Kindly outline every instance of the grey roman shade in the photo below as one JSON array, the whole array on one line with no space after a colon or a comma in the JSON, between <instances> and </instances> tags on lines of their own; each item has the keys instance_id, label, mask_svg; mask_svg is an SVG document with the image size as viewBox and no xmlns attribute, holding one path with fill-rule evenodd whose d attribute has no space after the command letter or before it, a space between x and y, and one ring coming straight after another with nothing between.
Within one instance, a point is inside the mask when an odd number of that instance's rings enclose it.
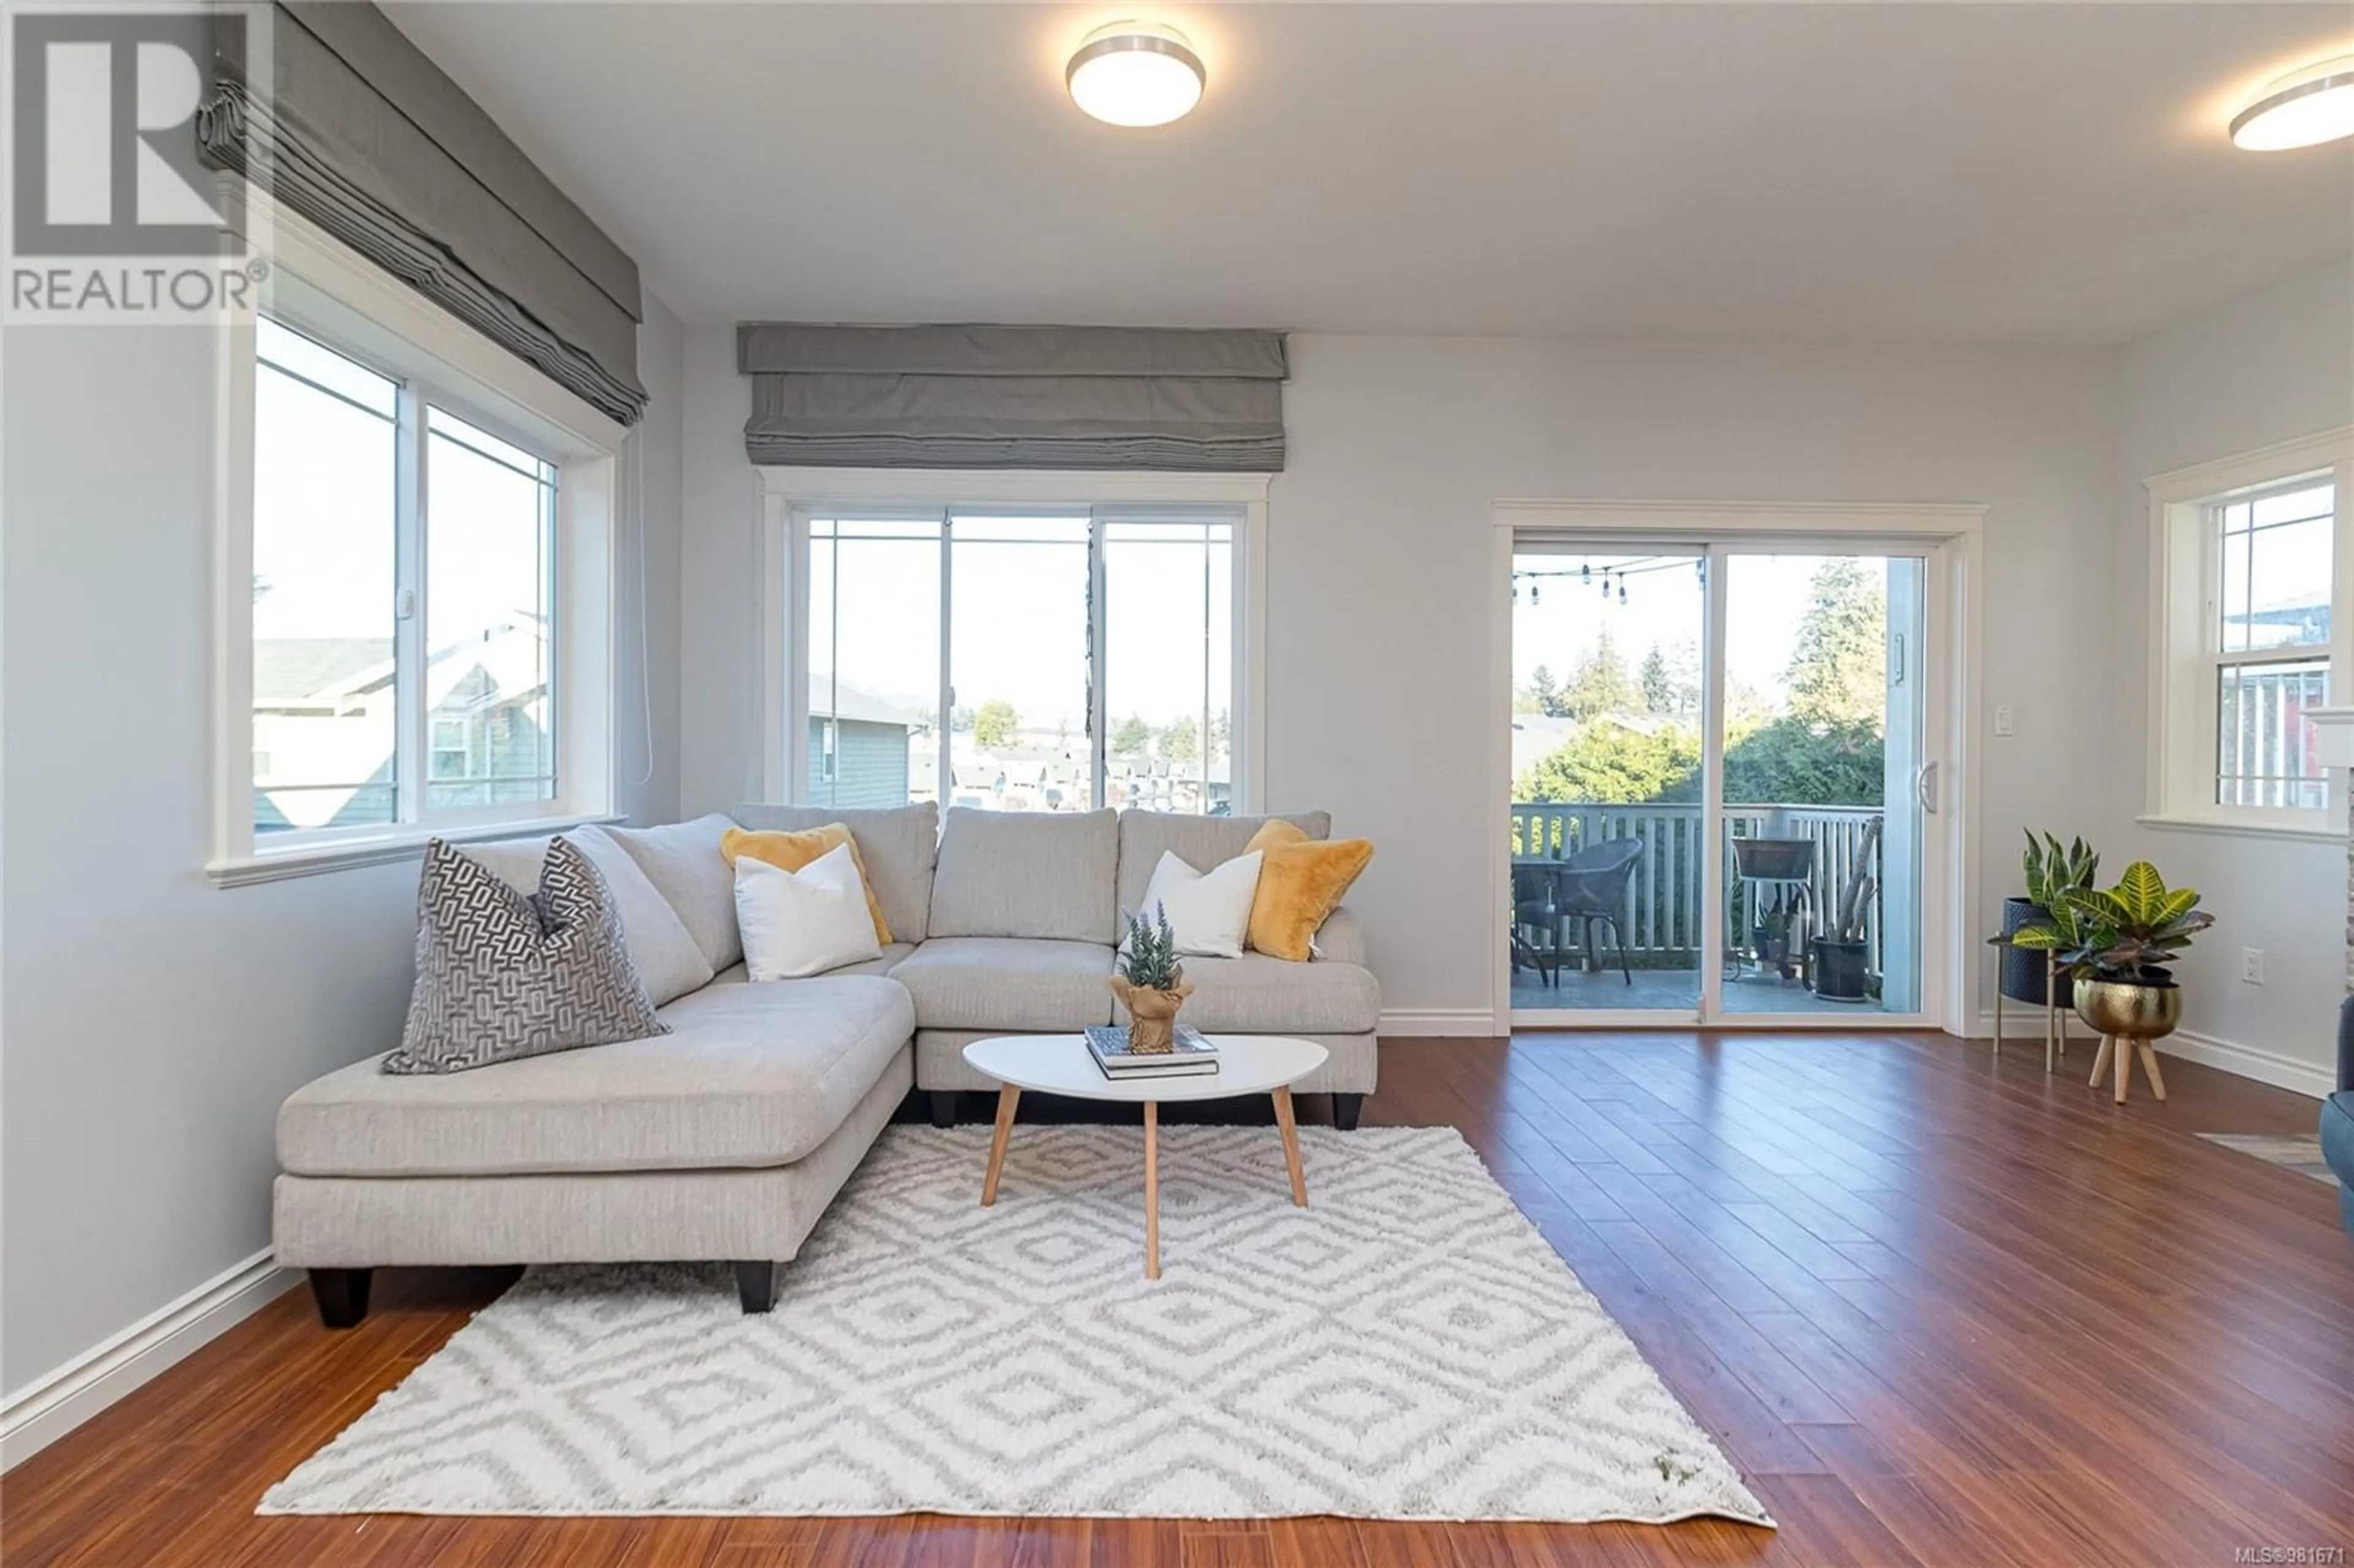
<instances>
[{"instance_id":1,"label":"grey roman shade","mask_svg":"<svg viewBox=\"0 0 2354 1568\"><path fill-rule=\"evenodd\" d=\"M481 109L372 5L356 0L284 0L269 12L270 82L253 83L239 30L217 31L214 84L196 119L201 148L209 164L237 172L614 418L634 423L648 400L636 371L636 326L642 315L637 269L631 260L546 178Z\"/></svg>"},{"instance_id":2,"label":"grey roman shade","mask_svg":"<svg viewBox=\"0 0 2354 1568\"><path fill-rule=\"evenodd\" d=\"M753 378L752 415L746 428L747 450L755 464L937 469L1024 469L1279 471L1286 459L1281 387L1288 372L1284 334L1263 331L996 325L854 326L749 323L738 328L738 369Z\"/></svg>"}]
</instances>

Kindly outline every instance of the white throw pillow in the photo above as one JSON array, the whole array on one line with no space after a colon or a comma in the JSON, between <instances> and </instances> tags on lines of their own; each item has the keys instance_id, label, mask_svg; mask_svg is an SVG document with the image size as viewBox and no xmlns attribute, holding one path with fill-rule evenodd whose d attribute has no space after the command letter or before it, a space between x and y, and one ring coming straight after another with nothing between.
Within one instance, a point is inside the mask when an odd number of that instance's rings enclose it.
<instances>
[{"instance_id":1,"label":"white throw pillow","mask_svg":"<svg viewBox=\"0 0 2354 1568\"><path fill-rule=\"evenodd\" d=\"M1178 956L1241 958L1263 857L1257 851L1228 861L1204 874L1172 852L1165 851L1157 863L1135 920L1158 927L1160 911L1165 909Z\"/></svg>"},{"instance_id":2,"label":"white throw pillow","mask_svg":"<svg viewBox=\"0 0 2354 1568\"><path fill-rule=\"evenodd\" d=\"M761 981L804 977L879 957L881 950L857 867L845 842L796 872L785 871L748 855L738 856L734 869L734 894L749 980Z\"/></svg>"}]
</instances>

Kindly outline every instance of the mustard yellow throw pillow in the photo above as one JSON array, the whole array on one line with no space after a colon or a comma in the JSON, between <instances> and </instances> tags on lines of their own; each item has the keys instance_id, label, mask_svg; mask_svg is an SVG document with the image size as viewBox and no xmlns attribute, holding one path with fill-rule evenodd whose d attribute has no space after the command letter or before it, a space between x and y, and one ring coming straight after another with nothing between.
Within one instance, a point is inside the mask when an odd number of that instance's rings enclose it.
<instances>
[{"instance_id":1,"label":"mustard yellow throw pillow","mask_svg":"<svg viewBox=\"0 0 2354 1568\"><path fill-rule=\"evenodd\" d=\"M833 849L847 844L860 878L878 942L887 948L894 940L867 874L856 841L845 824L831 823L802 832L726 830L719 844L724 860L732 867L738 858L745 855L788 872L798 872Z\"/></svg>"},{"instance_id":2,"label":"mustard yellow throw pillow","mask_svg":"<svg viewBox=\"0 0 2354 1568\"><path fill-rule=\"evenodd\" d=\"M1373 848L1369 840L1317 841L1291 822L1274 819L1257 832L1244 852L1262 853L1262 865L1248 923L1248 945L1252 949L1293 961L1309 960L1313 936L1373 857Z\"/></svg>"}]
</instances>

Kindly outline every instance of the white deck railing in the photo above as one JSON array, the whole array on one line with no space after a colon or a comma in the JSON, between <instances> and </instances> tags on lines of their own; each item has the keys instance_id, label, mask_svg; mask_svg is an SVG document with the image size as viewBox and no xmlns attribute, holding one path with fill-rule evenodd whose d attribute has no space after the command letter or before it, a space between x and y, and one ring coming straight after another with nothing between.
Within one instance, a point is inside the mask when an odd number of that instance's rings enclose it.
<instances>
[{"instance_id":1,"label":"white deck railing","mask_svg":"<svg viewBox=\"0 0 2354 1568\"><path fill-rule=\"evenodd\" d=\"M1698 804L1605 805L1529 801L1511 806L1512 856L1564 857L1599 842L1640 837L1645 846L1629 882L1626 940L1629 954L1653 967L1694 967L1702 953L1702 808ZM1884 813L1879 807L1831 807L1776 803L1726 805L1723 818L1728 837L1806 838L1817 843L1809 895L1815 915L1808 936L1821 936L1832 921L1864 846L1869 824ZM1740 926L1728 928L1731 948L1746 948L1758 890L1734 880L1730 849L1724 861L1729 899L1740 901ZM1876 972L1882 968L1881 892L1875 889L1863 912L1869 966ZM1878 884L1885 882L1876 837L1867 869Z\"/></svg>"}]
</instances>

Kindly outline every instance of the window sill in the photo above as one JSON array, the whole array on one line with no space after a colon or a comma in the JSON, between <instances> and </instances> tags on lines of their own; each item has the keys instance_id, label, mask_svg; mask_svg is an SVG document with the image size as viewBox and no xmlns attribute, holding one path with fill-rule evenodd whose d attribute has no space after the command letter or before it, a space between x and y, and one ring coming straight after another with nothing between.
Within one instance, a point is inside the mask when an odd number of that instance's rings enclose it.
<instances>
[{"instance_id":1,"label":"window sill","mask_svg":"<svg viewBox=\"0 0 2354 1568\"><path fill-rule=\"evenodd\" d=\"M544 818L481 823L461 827L406 829L378 836L330 842L317 842L210 862L203 868L207 879L217 889L303 877L419 858L428 841L437 837L456 844L546 834L585 825L620 823L626 819L614 813L572 813Z\"/></svg>"},{"instance_id":2,"label":"window sill","mask_svg":"<svg viewBox=\"0 0 2354 1568\"><path fill-rule=\"evenodd\" d=\"M2304 820L2275 822L2243 818L2201 817L2174 814L2146 814L2136 817L2137 825L2160 832L2201 833L2277 841L2318 842L2344 846L2349 839L2347 830L2321 821Z\"/></svg>"}]
</instances>

